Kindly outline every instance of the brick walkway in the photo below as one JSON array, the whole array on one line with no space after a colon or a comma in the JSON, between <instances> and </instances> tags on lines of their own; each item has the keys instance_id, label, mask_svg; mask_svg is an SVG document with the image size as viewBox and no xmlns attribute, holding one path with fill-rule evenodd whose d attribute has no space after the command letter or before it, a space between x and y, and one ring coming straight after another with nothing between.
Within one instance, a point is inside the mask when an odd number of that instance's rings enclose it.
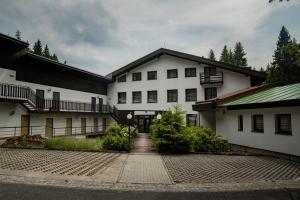
<instances>
[{"instance_id":1,"label":"brick walkway","mask_svg":"<svg viewBox=\"0 0 300 200\"><path fill-rule=\"evenodd\" d=\"M181 183L232 183L260 181L294 180L300 180L300 164L290 161L268 157L248 156L235 156L213 155L165 155L163 159L170 174L174 182Z\"/></svg>"},{"instance_id":2,"label":"brick walkway","mask_svg":"<svg viewBox=\"0 0 300 200\"><path fill-rule=\"evenodd\" d=\"M152 152L151 147L152 143L152 139L151 141L149 134L143 133L138 133L137 138L135 140L134 147L132 151L132 152L137 153L148 153Z\"/></svg>"}]
</instances>

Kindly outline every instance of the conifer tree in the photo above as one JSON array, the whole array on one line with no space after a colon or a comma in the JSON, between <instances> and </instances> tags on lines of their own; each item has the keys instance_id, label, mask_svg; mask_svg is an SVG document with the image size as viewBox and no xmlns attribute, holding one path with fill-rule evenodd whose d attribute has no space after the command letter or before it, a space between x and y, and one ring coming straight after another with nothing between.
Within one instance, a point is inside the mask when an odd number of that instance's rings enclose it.
<instances>
[{"instance_id":1,"label":"conifer tree","mask_svg":"<svg viewBox=\"0 0 300 200\"><path fill-rule=\"evenodd\" d=\"M230 48L228 55L228 63L230 64L234 64L234 54Z\"/></svg>"},{"instance_id":2,"label":"conifer tree","mask_svg":"<svg viewBox=\"0 0 300 200\"><path fill-rule=\"evenodd\" d=\"M48 46L47 47L47 43L46 45L43 52L43 56L47 58L51 58L51 57Z\"/></svg>"},{"instance_id":3,"label":"conifer tree","mask_svg":"<svg viewBox=\"0 0 300 200\"><path fill-rule=\"evenodd\" d=\"M247 61L246 54L242 45L241 42L237 42L234 49L234 64L240 66L247 66Z\"/></svg>"},{"instance_id":4,"label":"conifer tree","mask_svg":"<svg viewBox=\"0 0 300 200\"><path fill-rule=\"evenodd\" d=\"M211 48L208 55L208 58L215 61L216 60L214 52Z\"/></svg>"},{"instance_id":5,"label":"conifer tree","mask_svg":"<svg viewBox=\"0 0 300 200\"><path fill-rule=\"evenodd\" d=\"M38 39L37 42L34 43L33 49L33 53L37 55L43 56L43 53L41 41Z\"/></svg>"},{"instance_id":6,"label":"conifer tree","mask_svg":"<svg viewBox=\"0 0 300 200\"><path fill-rule=\"evenodd\" d=\"M55 53L51 56L51 59L57 62L59 62L58 58Z\"/></svg>"},{"instance_id":7,"label":"conifer tree","mask_svg":"<svg viewBox=\"0 0 300 200\"><path fill-rule=\"evenodd\" d=\"M229 62L229 55L227 47L227 46L226 44L223 48L222 53L221 51L221 55L219 61L227 63Z\"/></svg>"},{"instance_id":8,"label":"conifer tree","mask_svg":"<svg viewBox=\"0 0 300 200\"><path fill-rule=\"evenodd\" d=\"M19 40L21 40L21 33L18 29L15 34L15 37Z\"/></svg>"}]
</instances>

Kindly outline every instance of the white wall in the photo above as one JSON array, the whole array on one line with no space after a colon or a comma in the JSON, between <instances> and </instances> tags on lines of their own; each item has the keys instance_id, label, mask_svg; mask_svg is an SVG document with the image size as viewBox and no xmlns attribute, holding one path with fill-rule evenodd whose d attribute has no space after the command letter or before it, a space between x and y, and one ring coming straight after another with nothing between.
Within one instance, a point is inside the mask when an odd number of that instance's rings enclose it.
<instances>
[{"instance_id":1,"label":"white wall","mask_svg":"<svg viewBox=\"0 0 300 200\"><path fill-rule=\"evenodd\" d=\"M195 102L185 102L185 89L193 88L197 88L197 101L201 101L204 100L204 89L202 85L200 85L200 73L203 73L204 69L204 65L199 65L198 63L174 57L166 55L164 55L159 58L153 60L138 67L127 73L127 81L119 83L117 81L108 85L108 100L109 104L114 105L121 110L166 110L177 104L177 103L167 103L167 89L178 89L178 102L186 112L186 114L198 114L198 112L192 110L192 106ZM225 70L217 69L219 71L223 71L224 75L224 84L219 86L217 90L218 95L222 95L231 92L248 87L250 87L250 77L245 76L245 75ZM158 90L158 103L147 103L147 90ZM142 103L138 104L132 104L132 91L142 91ZM178 69L178 78L171 79L167 79L167 69ZM127 100L126 104L118 104L118 92L127 92ZM185 77L185 68L189 68L191 67L196 67L196 77ZM157 71L157 80L147 80L147 71ZM142 72L142 81L132 81L132 72Z\"/></svg>"},{"instance_id":2,"label":"white wall","mask_svg":"<svg viewBox=\"0 0 300 200\"><path fill-rule=\"evenodd\" d=\"M103 98L103 103L106 104L107 100L106 95L102 95L93 93L85 92L74 90L56 87L26 82L16 80L16 71L2 68L0 68L0 83L6 83L18 85L26 86L30 87L33 91L37 91L35 90L38 89L44 90L45 98L52 98L53 92L60 92L60 99L62 100L77 101L90 103L91 101L91 97L96 97ZM52 91L47 91L50 89Z\"/></svg>"},{"instance_id":3,"label":"white wall","mask_svg":"<svg viewBox=\"0 0 300 200\"><path fill-rule=\"evenodd\" d=\"M225 115L222 110L217 112L216 123L216 132L222 136L226 139L231 143L250 147L263 149L277 152L295 155L300 156L300 107L287 107L283 108L276 108L254 109L245 110L229 111L225 111ZM291 114L292 126L292 136L275 134L275 114ZM264 133L257 133L251 131L251 114L264 114ZM244 124L243 131L238 131L238 115L243 115Z\"/></svg>"}]
</instances>

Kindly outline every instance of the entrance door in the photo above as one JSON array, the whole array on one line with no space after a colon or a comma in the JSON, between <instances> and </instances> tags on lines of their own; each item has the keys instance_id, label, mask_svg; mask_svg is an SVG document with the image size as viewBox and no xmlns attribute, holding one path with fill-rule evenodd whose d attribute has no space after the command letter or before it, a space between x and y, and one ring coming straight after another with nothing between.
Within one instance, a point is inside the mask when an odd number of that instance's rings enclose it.
<instances>
[{"instance_id":1,"label":"entrance door","mask_svg":"<svg viewBox=\"0 0 300 200\"><path fill-rule=\"evenodd\" d=\"M84 135L86 134L86 118L81 118L81 134Z\"/></svg>"},{"instance_id":2,"label":"entrance door","mask_svg":"<svg viewBox=\"0 0 300 200\"><path fill-rule=\"evenodd\" d=\"M94 132L97 133L98 131L98 118L94 118Z\"/></svg>"},{"instance_id":3,"label":"entrance door","mask_svg":"<svg viewBox=\"0 0 300 200\"><path fill-rule=\"evenodd\" d=\"M21 135L29 135L29 126L30 120L29 115L21 115Z\"/></svg>"},{"instance_id":4,"label":"entrance door","mask_svg":"<svg viewBox=\"0 0 300 200\"><path fill-rule=\"evenodd\" d=\"M151 115L138 115L136 116L135 116L137 120L134 121L138 124L136 124L138 127L138 131L144 133L149 133L150 131L150 127L152 120L155 117Z\"/></svg>"},{"instance_id":5,"label":"entrance door","mask_svg":"<svg viewBox=\"0 0 300 200\"><path fill-rule=\"evenodd\" d=\"M102 118L102 122L103 132L104 133L106 129L106 118Z\"/></svg>"},{"instance_id":6,"label":"entrance door","mask_svg":"<svg viewBox=\"0 0 300 200\"><path fill-rule=\"evenodd\" d=\"M44 108L44 90L41 90L37 89L36 92L36 105L39 110L43 110Z\"/></svg>"},{"instance_id":7,"label":"entrance door","mask_svg":"<svg viewBox=\"0 0 300 200\"><path fill-rule=\"evenodd\" d=\"M46 131L45 129L46 133L46 137L51 138L53 137L53 118L46 118Z\"/></svg>"},{"instance_id":8,"label":"entrance door","mask_svg":"<svg viewBox=\"0 0 300 200\"><path fill-rule=\"evenodd\" d=\"M58 92L53 92L52 108L54 111L59 111L60 109L60 93Z\"/></svg>"},{"instance_id":9,"label":"entrance door","mask_svg":"<svg viewBox=\"0 0 300 200\"><path fill-rule=\"evenodd\" d=\"M95 112L96 110L96 97L92 97L91 100L91 111Z\"/></svg>"},{"instance_id":10,"label":"entrance door","mask_svg":"<svg viewBox=\"0 0 300 200\"><path fill-rule=\"evenodd\" d=\"M72 135L72 118L66 118L66 130L65 134L69 136Z\"/></svg>"}]
</instances>

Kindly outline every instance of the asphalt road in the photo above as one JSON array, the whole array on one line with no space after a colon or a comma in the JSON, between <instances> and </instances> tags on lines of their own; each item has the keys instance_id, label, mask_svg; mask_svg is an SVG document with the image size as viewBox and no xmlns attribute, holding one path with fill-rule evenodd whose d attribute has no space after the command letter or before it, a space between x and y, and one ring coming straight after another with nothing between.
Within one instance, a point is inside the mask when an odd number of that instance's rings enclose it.
<instances>
[{"instance_id":1,"label":"asphalt road","mask_svg":"<svg viewBox=\"0 0 300 200\"><path fill-rule=\"evenodd\" d=\"M73 188L68 188L45 186L0 183L0 199L11 200L21 199L24 200L48 200L52 199L59 200L66 200L70 199L75 200L101 199L106 200L139 200L143 199L148 200L156 200L160 199L167 200L187 199L191 200L195 199L200 200L213 200L220 199L224 200L228 199L257 200L273 200L278 199L282 200L289 199L297 200L300 199L300 189L290 190L272 190L240 192L200 192L202 193L194 192L146 192L124 191L98 190L93 190Z\"/></svg>"}]
</instances>

